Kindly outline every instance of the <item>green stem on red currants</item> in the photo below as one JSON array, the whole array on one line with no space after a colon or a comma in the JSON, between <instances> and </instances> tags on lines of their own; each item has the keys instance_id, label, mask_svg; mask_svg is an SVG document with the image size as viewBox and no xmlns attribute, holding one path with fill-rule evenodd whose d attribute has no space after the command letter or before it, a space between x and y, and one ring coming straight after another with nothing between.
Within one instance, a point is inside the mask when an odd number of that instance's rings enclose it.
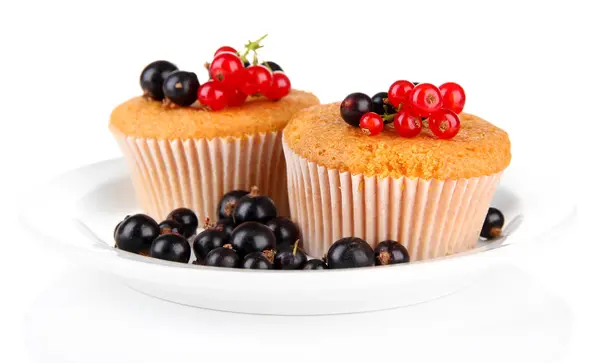
<instances>
[{"instance_id":1,"label":"green stem on red currants","mask_svg":"<svg viewBox=\"0 0 600 363\"><path fill-rule=\"evenodd\" d=\"M269 35L267 34L266 34L261 37L255 41L248 41L248 42L245 46L245 50L243 54L240 54L240 58L242 62L246 62L248 54L252 51L254 54L253 61L253 65L254 65L258 64L257 51L259 49L263 47L260 43L263 40Z\"/></svg>"}]
</instances>

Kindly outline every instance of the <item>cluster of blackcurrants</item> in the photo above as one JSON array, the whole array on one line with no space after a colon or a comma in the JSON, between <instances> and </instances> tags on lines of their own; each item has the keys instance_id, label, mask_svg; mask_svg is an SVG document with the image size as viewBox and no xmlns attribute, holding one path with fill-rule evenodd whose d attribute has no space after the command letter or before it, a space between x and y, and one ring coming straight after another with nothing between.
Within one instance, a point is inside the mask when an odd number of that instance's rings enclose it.
<instances>
[{"instance_id":1,"label":"cluster of blackcurrants","mask_svg":"<svg viewBox=\"0 0 600 363\"><path fill-rule=\"evenodd\" d=\"M140 85L146 97L163 102L167 106L189 106L198 101L202 107L215 111L228 107L241 106L246 100L248 96L262 95L271 100L278 100L286 96L291 91L291 82L277 63L269 61L258 64L256 54L254 58L255 64L251 64L245 59L248 53L262 47L260 42L264 37L257 41L248 43L244 54L238 53L234 48L227 46L220 47L215 53L212 62L207 65L210 79L201 85L195 73L179 70L174 64L164 60L156 61L146 66L140 76Z\"/></svg>"},{"instance_id":2,"label":"cluster of blackcurrants","mask_svg":"<svg viewBox=\"0 0 600 363\"><path fill-rule=\"evenodd\" d=\"M458 114L463 110L466 98L463 88L456 83L450 82L442 84L439 88L429 83L413 83L405 80L401 80L393 83L387 92L380 92L371 97L363 93L352 93L343 100L340 106L340 113L345 122L354 127L360 127L363 132L370 136L375 136L382 132L385 124L393 122L395 131L401 136L409 138L417 136L421 132L423 125L423 120L427 119L430 130L440 139L449 139L454 137L460 129L460 121Z\"/></svg>"}]
</instances>

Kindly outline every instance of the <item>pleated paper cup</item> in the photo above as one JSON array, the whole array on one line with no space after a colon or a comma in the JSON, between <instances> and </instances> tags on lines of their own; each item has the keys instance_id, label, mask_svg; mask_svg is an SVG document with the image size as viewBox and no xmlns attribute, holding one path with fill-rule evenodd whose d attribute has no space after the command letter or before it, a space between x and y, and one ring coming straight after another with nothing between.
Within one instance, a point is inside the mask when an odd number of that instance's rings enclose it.
<instances>
[{"instance_id":1,"label":"pleated paper cup","mask_svg":"<svg viewBox=\"0 0 600 363\"><path fill-rule=\"evenodd\" d=\"M288 174L288 189L292 219L298 223L303 235L303 245L308 254L316 257L323 256L334 242L343 237L359 237L365 239L374 248L379 241L391 239L399 242L407 248L412 261L429 259L453 254L474 248L490 203L502 173L466 179L444 180L412 178L372 177L330 169L307 160L296 154L283 142Z\"/></svg>"},{"instance_id":2,"label":"pleated paper cup","mask_svg":"<svg viewBox=\"0 0 600 363\"><path fill-rule=\"evenodd\" d=\"M201 220L207 217L213 219L217 217L217 205L222 196L229 191L239 189L249 190L254 185L258 186L262 194L270 196L276 204L280 215L289 215L285 161L282 149L281 131L256 134L240 138L229 137L208 139L164 140L127 136L115 129L111 128L130 169L133 185L140 205L143 211L158 220L163 220L173 208L186 207L195 211Z\"/></svg>"}]
</instances>

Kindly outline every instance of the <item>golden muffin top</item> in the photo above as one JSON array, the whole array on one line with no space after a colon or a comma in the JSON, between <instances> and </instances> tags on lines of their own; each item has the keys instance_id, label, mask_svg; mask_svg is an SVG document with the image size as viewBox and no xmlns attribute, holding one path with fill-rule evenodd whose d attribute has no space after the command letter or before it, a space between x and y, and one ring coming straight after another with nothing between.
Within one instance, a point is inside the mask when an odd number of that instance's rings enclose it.
<instances>
[{"instance_id":1,"label":"golden muffin top","mask_svg":"<svg viewBox=\"0 0 600 363\"><path fill-rule=\"evenodd\" d=\"M113 110L110 120L110 127L126 135L144 138L171 139L184 139L226 137L240 137L251 134L282 130L293 115L304 108L319 104L318 98L310 93L296 90L292 90L289 94L280 100L276 101L271 101L264 98L249 98L244 105L237 107L232 107L219 111L206 111L198 107L164 108L160 102L146 99L140 96L128 100Z\"/></svg>"},{"instance_id":2,"label":"golden muffin top","mask_svg":"<svg viewBox=\"0 0 600 363\"><path fill-rule=\"evenodd\" d=\"M437 139L425 125L420 134L413 138L403 138L394 131L393 124L388 124L380 135L367 136L359 128L351 126L344 122L340 115L340 102L310 107L298 113L288 124L284 131L284 141L290 149L305 159L331 169L369 176L385 177L390 176L396 178L403 176L427 179L455 179L476 177L490 175L502 171L509 165L511 157L509 136L505 131L476 116L464 113L460 114L461 129L453 139L447 140Z\"/></svg>"}]
</instances>

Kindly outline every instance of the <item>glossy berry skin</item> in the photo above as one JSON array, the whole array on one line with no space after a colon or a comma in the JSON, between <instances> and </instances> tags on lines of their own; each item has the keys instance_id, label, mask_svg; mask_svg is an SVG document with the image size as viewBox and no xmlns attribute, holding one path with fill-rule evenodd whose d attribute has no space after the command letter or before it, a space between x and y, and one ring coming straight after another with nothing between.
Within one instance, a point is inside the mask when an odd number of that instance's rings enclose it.
<instances>
[{"instance_id":1,"label":"glossy berry skin","mask_svg":"<svg viewBox=\"0 0 600 363\"><path fill-rule=\"evenodd\" d=\"M189 243L183 236L176 234L166 234L160 236L154 240L150 248L150 257L176 262L185 263L189 262L191 251Z\"/></svg>"},{"instance_id":2,"label":"glossy berry skin","mask_svg":"<svg viewBox=\"0 0 600 363\"><path fill-rule=\"evenodd\" d=\"M228 46L222 46L215 52L213 58L222 53L228 52L231 53L237 54L237 50L235 48Z\"/></svg>"},{"instance_id":3,"label":"glossy berry skin","mask_svg":"<svg viewBox=\"0 0 600 363\"><path fill-rule=\"evenodd\" d=\"M408 96L407 101L415 114L422 117L428 117L433 113L441 109L442 107L442 96L439 89L431 83L420 83L419 85L414 87Z\"/></svg>"},{"instance_id":4,"label":"glossy berry skin","mask_svg":"<svg viewBox=\"0 0 600 363\"><path fill-rule=\"evenodd\" d=\"M274 72L278 71L283 72L283 69L277 63L270 61L266 61L260 64L263 65L270 69L273 73Z\"/></svg>"},{"instance_id":5,"label":"glossy berry skin","mask_svg":"<svg viewBox=\"0 0 600 363\"><path fill-rule=\"evenodd\" d=\"M271 87L264 94L264 96L271 100L278 100L288 95L291 90L291 82L287 76L283 73L279 71L273 72L273 81Z\"/></svg>"},{"instance_id":6,"label":"glossy berry skin","mask_svg":"<svg viewBox=\"0 0 600 363\"><path fill-rule=\"evenodd\" d=\"M432 132L436 136L441 139L450 139L454 137L459 132L460 128L460 120L457 114L452 111L445 109L443 109L437 112L436 112L429 117L429 127Z\"/></svg>"},{"instance_id":7,"label":"glossy berry skin","mask_svg":"<svg viewBox=\"0 0 600 363\"><path fill-rule=\"evenodd\" d=\"M373 107L373 112L374 112L382 116L385 115L390 115L395 113L398 111L390 104L383 101L388 98L388 92L379 92L372 97ZM385 123L393 122L389 121Z\"/></svg>"},{"instance_id":8,"label":"glossy berry skin","mask_svg":"<svg viewBox=\"0 0 600 363\"><path fill-rule=\"evenodd\" d=\"M375 136L379 134L383 131L384 127L384 122L381 116L374 112L368 112L362 116L359 125L363 133L369 136Z\"/></svg>"},{"instance_id":9,"label":"glossy berry skin","mask_svg":"<svg viewBox=\"0 0 600 363\"><path fill-rule=\"evenodd\" d=\"M260 94L264 94L269 91L273 82L273 75L271 71L266 67L261 65L253 65L246 68L243 81L240 85L240 90L244 93L250 95Z\"/></svg>"},{"instance_id":10,"label":"glossy berry skin","mask_svg":"<svg viewBox=\"0 0 600 363\"><path fill-rule=\"evenodd\" d=\"M359 126L360 120L365 113L373 111L373 103L370 97L363 93L353 93L345 97L340 106L340 112L342 117L345 122L352 126L357 127Z\"/></svg>"},{"instance_id":11,"label":"glossy berry skin","mask_svg":"<svg viewBox=\"0 0 600 363\"><path fill-rule=\"evenodd\" d=\"M173 220L164 220L166 221L162 221L159 225L160 231L160 235L172 233L178 234L182 234L182 232L183 228L181 224Z\"/></svg>"},{"instance_id":12,"label":"glossy berry skin","mask_svg":"<svg viewBox=\"0 0 600 363\"><path fill-rule=\"evenodd\" d=\"M240 198L234 210L233 219L236 224L240 224L244 222L253 221L265 223L271 219L277 217L277 210L275 204L271 198L267 196L248 194Z\"/></svg>"},{"instance_id":13,"label":"glossy berry skin","mask_svg":"<svg viewBox=\"0 0 600 363\"><path fill-rule=\"evenodd\" d=\"M233 230L236 226L232 218L222 218L217 221L215 225L215 229L220 229L225 232L230 237Z\"/></svg>"},{"instance_id":14,"label":"glossy berry skin","mask_svg":"<svg viewBox=\"0 0 600 363\"><path fill-rule=\"evenodd\" d=\"M219 247L209 252L204 261L204 265L208 266L219 267L233 268L237 268L239 265L240 258L233 249L225 247Z\"/></svg>"},{"instance_id":15,"label":"glossy berry skin","mask_svg":"<svg viewBox=\"0 0 600 363\"><path fill-rule=\"evenodd\" d=\"M164 98L163 86L166 79L169 75L171 73L178 70L177 66L167 61L161 60L150 63L145 67L140 76L140 84L145 96L151 97L152 99L160 101Z\"/></svg>"},{"instance_id":16,"label":"glossy berry skin","mask_svg":"<svg viewBox=\"0 0 600 363\"><path fill-rule=\"evenodd\" d=\"M287 218L283 217L277 217L270 220L265 224L268 228L272 230L274 234L276 239L276 243L278 247L285 245L292 245L298 241L300 237L300 232L298 226L294 222Z\"/></svg>"},{"instance_id":17,"label":"glossy berry skin","mask_svg":"<svg viewBox=\"0 0 600 363\"><path fill-rule=\"evenodd\" d=\"M159 235L159 227L155 220L148 216L143 214L137 214L129 217L120 223L115 234L115 242L118 249L135 253L148 253L150 247L152 243Z\"/></svg>"},{"instance_id":18,"label":"glossy berry skin","mask_svg":"<svg viewBox=\"0 0 600 363\"><path fill-rule=\"evenodd\" d=\"M182 228L183 236L187 238L193 236L196 232L198 225L198 219L195 213L191 210L187 208L179 208L174 210L168 215L166 219L175 221L181 224Z\"/></svg>"},{"instance_id":19,"label":"glossy berry skin","mask_svg":"<svg viewBox=\"0 0 600 363\"><path fill-rule=\"evenodd\" d=\"M374 251L375 255L375 266L402 263L406 263L410 261L409 253L405 247L399 243L395 241L391 240L387 240L379 243L376 247Z\"/></svg>"},{"instance_id":20,"label":"glossy berry skin","mask_svg":"<svg viewBox=\"0 0 600 363\"><path fill-rule=\"evenodd\" d=\"M401 136L407 138L411 138L417 136L421 132L422 128L422 121L420 117L414 114L408 109L403 109L398 112L394 118L394 128L396 132Z\"/></svg>"},{"instance_id":21,"label":"glossy berry skin","mask_svg":"<svg viewBox=\"0 0 600 363\"><path fill-rule=\"evenodd\" d=\"M396 108L407 101L408 97L410 93L415 87L413 83L405 80L400 80L393 83L390 87L388 91L388 99L391 104Z\"/></svg>"},{"instance_id":22,"label":"glossy berry skin","mask_svg":"<svg viewBox=\"0 0 600 363\"><path fill-rule=\"evenodd\" d=\"M326 263L322 260L316 259L311 259L306 262L302 268L304 270L323 270L328 269L328 267Z\"/></svg>"},{"instance_id":23,"label":"glossy berry skin","mask_svg":"<svg viewBox=\"0 0 600 363\"><path fill-rule=\"evenodd\" d=\"M117 240L116 239L117 231L122 222L122 221L118 223L115 227L113 233L113 239ZM128 215L122 220L124 220L130 217L130 215Z\"/></svg>"},{"instance_id":24,"label":"glossy berry skin","mask_svg":"<svg viewBox=\"0 0 600 363\"><path fill-rule=\"evenodd\" d=\"M336 241L329 249L327 255L327 264L330 269L335 269L361 267L373 266L374 262L374 252L370 245L365 241L359 238L353 237L347 237Z\"/></svg>"},{"instance_id":25,"label":"glossy berry skin","mask_svg":"<svg viewBox=\"0 0 600 363\"><path fill-rule=\"evenodd\" d=\"M461 113L464 107L466 101L466 97L464 89L458 84L453 82L449 82L442 84L439 88L442 98L443 108L448 109L452 111L457 114Z\"/></svg>"},{"instance_id":26,"label":"glossy berry skin","mask_svg":"<svg viewBox=\"0 0 600 363\"><path fill-rule=\"evenodd\" d=\"M481 232L480 231L480 236L487 239L492 239L497 237L501 235L502 229L504 225L505 219L501 211L495 208L490 207L484 221Z\"/></svg>"},{"instance_id":27,"label":"glossy berry skin","mask_svg":"<svg viewBox=\"0 0 600 363\"><path fill-rule=\"evenodd\" d=\"M285 245L285 246L278 247L274 260L274 268L277 270L293 270L302 269L304 265L307 261L307 257L304 251L299 247L297 247L294 252L294 246Z\"/></svg>"},{"instance_id":28,"label":"glossy berry skin","mask_svg":"<svg viewBox=\"0 0 600 363\"><path fill-rule=\"evenodd\" d=\"M229 52L223 52L215 57L209 67L209 73L212 79L219 82L228 87L239 87L243 80L243 76L245 68L241 60L236 54Z\"/></svg>"},{"instance_id":29,"label":"glossy berry skin","mask_svg":"<svg viewBox=\"0 0 600 363\"><path fill-rule=\"evenodd\" d=\"M248 95L244 93L240 90L236 88L233 88L228 90L228 99L227 106L230 107L238 107L244 104L248 96Z\"/></svg>"},{"instance_id":30,"label":"glossy berry skin","mask_svg":"<svg viewBox=\"0 0 600 363\"><path fill-rule=\"evenodd\" d=\"M165 98L172 103L184 107L193 104L197 98L197 94L200 84L195 73L183 71L175 71L168 76L163 85L163 90Z\"/></svg>"},{"instance_id":31,"label":"glossy berry skin","mask_svg":"<svg viewBox=\"0 0 600 363\"><path fill-rule=\"evenodd\" d=\"M210 80L199 87L197 94L197 98L200 103L208 108L213 111L218 111L224 109L228 105L230 98L228 91L221 83Z\"/></svg>"},{"instance_id":32,"label":"glossy berry skin","mask_svg":"<svg viewBox=\"0 0 600 363\"><path fill-rule=\"evenodd\" d=\"M221 247L228 243L229 243L229 235L223 230L210 228L204 230L197 235L192 243L192 247L194 254L198 260L204 260L210 251L218 247Z\"/></svg>"},{"instance_id":33,"label":"glossy berry skin","mask_svg":"<svg viewBox=\"0 0 600 363\"><path fill-rule=\"evenodd\" d=\"M248 269L257 269L268 270L273 269L273 265L265 255L264 253L260 252L255 252L247 255L243 258L241 264L241 268Z\"/></svg>"},{"instance_id":34,"label":"glossy berry skin","mask_svg":"<svg viewBox=\"0 0 600 363\"><path fill-rule=\"evenodd\" d=\"M227 193L223 196L219 202L217 209L217 214L219 219L231 217L231 212L233 212L232 208L237 204L240 198L249 194L249 192L245 190L234 190Z\"/></svg>"},{"instance_id":35,"label":"glossy berry skin","mask_svg":"<svg viewBox=\"0 0 600 363\"><path fill-rule=\"evenodd\" d=\"M230 240L233 247L241 257L243 257L250 253L274 249L276 245L276 240L274 234L269 228L262 224L257 222L245 222L236 227L233 231Z\"/></svg>"}]
</instances>

